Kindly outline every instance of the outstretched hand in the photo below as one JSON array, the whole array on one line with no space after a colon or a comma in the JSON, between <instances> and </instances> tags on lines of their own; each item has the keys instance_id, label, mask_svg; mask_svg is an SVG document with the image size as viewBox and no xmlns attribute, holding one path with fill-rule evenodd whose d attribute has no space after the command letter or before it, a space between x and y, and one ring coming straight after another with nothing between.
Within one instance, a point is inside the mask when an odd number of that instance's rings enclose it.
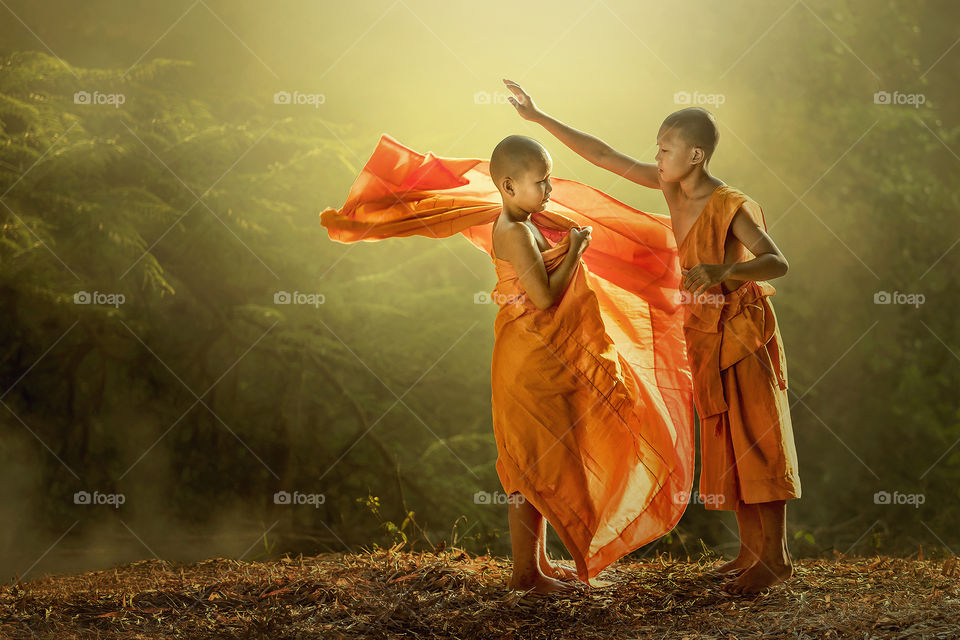
<instances>
[{"instance_id":1,"label":"outstretched hand","mask_svg":"<svg viewBox=\"0 0 960 640\"><path fill-rule=\"evenodd\" d=\"M516 108L519 115L526 120L533 120L541 113L534 103L530 95L525 92L517 83L507 79L503 79L504 84L514 95L507 100Z\"/></svg>"}]
</instances>

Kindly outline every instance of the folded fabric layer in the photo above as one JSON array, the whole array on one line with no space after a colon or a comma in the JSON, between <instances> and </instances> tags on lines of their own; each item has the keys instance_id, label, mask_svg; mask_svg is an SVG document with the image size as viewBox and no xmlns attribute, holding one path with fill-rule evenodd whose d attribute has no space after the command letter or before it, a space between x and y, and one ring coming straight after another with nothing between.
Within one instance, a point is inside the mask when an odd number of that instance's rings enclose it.
<instances>
[{"instance_id":1,"label":"folded fabric layer","mask_svg":"<svg viewBox=\"0 0 960 640\"><path fill-rule=\"evenodd\" d=\"M689 358L694 375L694 401L700 420L701 452L700 492L707 509L736 510L738 502L757 503L800 498L801 490L796 450L789 407L786 362L780 330L770 297L777 292L767 281L746 281L730 292L719 283L685 306L684 326ZM717 264L724 262L726 241L737 211L743 211L759 228L767 229L761 206L735 187L718 185L679 248L681 264L686 270L700 263ZM743 261L753 256L741 255Z\"/></svg>"}]
</instances>

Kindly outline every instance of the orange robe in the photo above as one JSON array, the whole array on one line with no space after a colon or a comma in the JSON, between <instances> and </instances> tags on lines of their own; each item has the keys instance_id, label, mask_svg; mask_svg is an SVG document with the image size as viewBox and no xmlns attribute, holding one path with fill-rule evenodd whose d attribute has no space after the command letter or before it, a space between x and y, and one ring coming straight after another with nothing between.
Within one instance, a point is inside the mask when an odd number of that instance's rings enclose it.
<instances>
[{"instance_id":1,"label":"orange robe","mask_svg":"<svg viewBox=\"0 0 960 640\"><path fill-rule=\"evenodd\" d=\"M701 450L700 492L706 509L736 510L738 501L753 503L799 498L801 494L797 458L788 403L786 363L779 328L770 298L776 290L766 281L746 281L730 293L719 284L685 305L684 332L693 377L695 405L700 422ZM724 263L724 246L734 216L741 206L758 226L767 229L760 206L740 191L725 184L717 188L679 247L682 269L689 269L700 263L717 264Z\"/></svg>"},{"instance_id":2,"label":"orange robe","mask_svg":"<svg viewBox=\"0 0 960 640\"><path fill-rule=\"evenodd\" d=\"M505 493L519 492L549 520L573 558L581 580L590 579L615 560L670 531L681 517L690 495L693 471L693 425L692 382L685 355L680 308L676 296L680 278L676 246L668 218L637 211L581 183L555 178L548 209L530 217L553 246L542 254L548 273L557 269L570 245L569 229L592 224L592 239L560 301L543 311L527 300L511 263L493 256L491 230L503 204L489 174L489 162L477 159L450 159L416 153L385 134L351 189L344 208L324 210L320 216L332 239L345 242L414 235L443 238L460 232L491 257L498 278L491 300L498 305L491 369L493 425L498 454L496 470Z\"/></svg>"}]
</instances>

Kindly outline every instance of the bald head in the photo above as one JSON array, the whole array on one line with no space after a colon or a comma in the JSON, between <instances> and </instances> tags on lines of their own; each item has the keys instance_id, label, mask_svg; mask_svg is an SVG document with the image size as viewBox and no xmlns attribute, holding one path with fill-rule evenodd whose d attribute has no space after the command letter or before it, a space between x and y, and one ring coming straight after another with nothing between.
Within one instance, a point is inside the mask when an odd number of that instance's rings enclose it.
<instances>
[{"instance_id":1,"label":"bald head","mask_svg":"<svg viewBox=\"0 0 960 640\"><path fill-rule=\"evenodd\" d=\"M664 121L661 127L661 133L674 133L684 142L692 147L700 147L704 153L704 165L708 162L717 147L719 139L719 132L715 117L708 111L700 107L689 107L670 114Z\"/></svg>"},{"instance_id":2,"label":"bald head","mask_svg":"<svg viewBox=\"0 0 960 640\"><path fill-rule=\"evenodd\" d=\"M512 135L505 138L495 147L490 160L490 174L498 188L502 191L502 183L505 178L510 178L516 181L521 180L530 172L544 174L548 171L552 163L548 152L540 143L533 139L522 135Z\"/></svg>"}]
</instances>

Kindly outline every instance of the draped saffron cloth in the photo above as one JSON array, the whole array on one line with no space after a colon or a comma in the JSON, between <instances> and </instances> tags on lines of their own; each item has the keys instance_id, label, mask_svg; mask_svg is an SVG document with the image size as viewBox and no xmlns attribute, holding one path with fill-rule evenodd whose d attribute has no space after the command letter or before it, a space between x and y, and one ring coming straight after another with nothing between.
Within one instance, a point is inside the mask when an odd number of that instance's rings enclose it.
<instances>
[{"instance_id":1,"label":"draped saffron cloth","mask_svg":"<svg viewBox=\"0 0 960 640\"><path fill-rule=\"evenodd\" d=\"M570 228L591 225L592 238L560 300L544 311L527 299L512 264L493 255L492 226L502 208L501 197L489 174L489 161L420 155L384 134L354 183L342 209L325 209L320 217L332 240L345 243L415 235L442 238L459 233L490 256L498 279L490 298L498 305L491 368L493 428L498 454L496 469L505 493L520 492L551 524L574 559L580 579L589 580L614 561L671 531L682 515L690 495L694 465L692 381L684 344L678 252L668 217L638 211L582 183L553 177L551 199L545 210L530 217L553 246L541 253L548 273L556 270L570 246Z\"/></svg>"},{"instance_id":2,"label":"draped saffron cloth","mask_svg":"<svg viewBox=\"0 0 960 640\"><path fill-rule=\"evenodd\" d=\"M767 281L745 281L729 292L719 283L685 305L684 329L694 384L694 402L700 421L701 451L700 491L706 509L735 510L740 502L757 503L800 498L801 490L796 449L789 406L785 351L771 298L777 290ZM760 228L767 229L761 206L740 190L725 184L717 187L679 247L681 266L686 269L701 263L714 264L724 263L727 239L736 213L741 210ZM753 257L741 245L737 263Z\"/></svg>"}]
</instances>

